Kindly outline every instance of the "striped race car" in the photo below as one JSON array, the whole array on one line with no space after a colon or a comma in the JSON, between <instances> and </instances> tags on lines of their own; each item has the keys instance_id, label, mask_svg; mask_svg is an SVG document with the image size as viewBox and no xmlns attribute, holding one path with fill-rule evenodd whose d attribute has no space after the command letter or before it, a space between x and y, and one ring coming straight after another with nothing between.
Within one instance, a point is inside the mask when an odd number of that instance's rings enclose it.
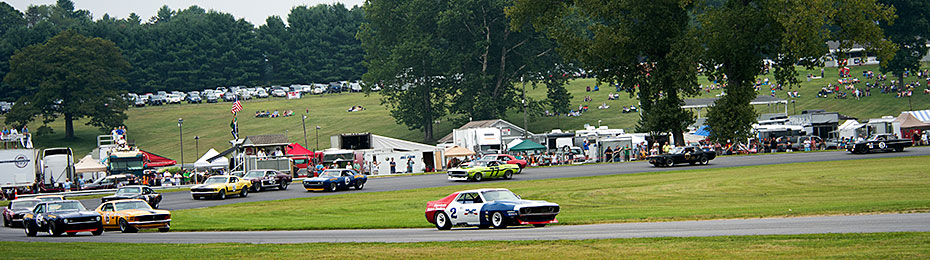
<instances>
[{"instance_id":1,"label":"striped race car","mask_svg":"<svg viewBox=\"0 0 930 260\"><path fill-rule=\"evenodd\" d=\"M531 224L539 228L551 223L557 223L556 215L560 212L559 204L543 201L524 200L507 189L479 189L456 192L451 194L440 200L428 202L425 214L427 221L433 224L440 230L447 230L454 226L476 226L480 228L505 228L511 225L527 225Z\"/></svg>"}]
</instances>

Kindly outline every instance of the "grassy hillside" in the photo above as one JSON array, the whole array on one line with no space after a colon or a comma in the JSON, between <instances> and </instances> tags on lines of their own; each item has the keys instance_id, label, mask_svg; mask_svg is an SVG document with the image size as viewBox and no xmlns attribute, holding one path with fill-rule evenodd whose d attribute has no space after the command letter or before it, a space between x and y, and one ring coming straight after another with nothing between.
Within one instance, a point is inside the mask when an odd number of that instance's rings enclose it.
<instances>
[{"instance_id":1,"label":"grassy hillside","mask_svg":"<svg viewBox=\"0 0 930 260\"><path fill-rule=\"evenodd\" d=\"M278 98L245 101L239 119L241 136L261 134L286 133L291 141L304 143L301 117L309 108L310 112L306 123L308 146L312 149L316 147L315 126L321 126L319 148L329 148L329 136L340 133L357 132L367 132L414 141L423 140L422 133L397 124L380 101L379 94L346 93L326 96L311 96L298 100L285 100ZM195 147L194 136L200 136L200 154L212 147L221 150L227 148L231 139L229 124L231 120L230 103L172 105L157 107L132 108L127 113L130 118L126 121L130 137L146 150L180 160L178 118L184 118L184 146L185 162L193 162ZM621 93L619 100L607 101L607 95L613 92L611 87L603 87L597 92L585 92L585 87L595 85L594 79L579 79L571 82L568 87L575 108L582 103L585 96L590 96L589 111L579 117L530 117L529 130L533 132L546 132L554 128L570 130L580 128L585 124L597 125L600 119L602 125L632 130L638 119L638 114L620 114L622 106L637 104L627 93ZM897 115L904 110L909 110L908 99L895 98L893 94L882 94L877 89L872 91L872 96L857 100L851 97L844 100L816 98L816 94L825 84L837 82L836 69L827 68L826 79L804 81L798 89L801 95L796 104L798 113L806 109L825 109L864 119L879 117L883 115ZM74 148L77 154L82 155L94 147L98 131L79 122L75 123L78 140L62 140L64 122L59 120L51 124L57 134L35 139L38 147L53 147L68 146ZM257 110L276 110L295 110L295 117L267 118L255 118L251 115ZM918 92L911 99L913 110L930 109L930 96ZM454 127L449 119L444 119L438 126L435 138L440 138L451 131ZM545 99L545 87L534 89L527 85L527 95L536 100ZM518 125L523 125L522 111L516 109L508 113L506 119ZM861 76L863 70L878 70L877 66L852 67L852 76ZM783 111L783 107L774 109L758 105L757 112ZM361 112L346 112L352 105L361 105L367 109ZM611 108L603 111L596 108L605 101ZM703 93L702 97L712 97L721 91L715 90L708 93ZM778 97L785 98L787 89L778 92ZM38 123L31 125L31 129L38 129ZM774 81L774 77L767 75L759 78L769 78ZM708 85L708 81L701 79L701 84ZM799 75L807 75L808 71L801 71ZM789 113L794 113L794 107L789 107ZM764 88L761 94L768 94L768 90ZM810 73L819 74L819 69ZM909 81L917 79L912 76Z\"/></svg>"}]
</instances>

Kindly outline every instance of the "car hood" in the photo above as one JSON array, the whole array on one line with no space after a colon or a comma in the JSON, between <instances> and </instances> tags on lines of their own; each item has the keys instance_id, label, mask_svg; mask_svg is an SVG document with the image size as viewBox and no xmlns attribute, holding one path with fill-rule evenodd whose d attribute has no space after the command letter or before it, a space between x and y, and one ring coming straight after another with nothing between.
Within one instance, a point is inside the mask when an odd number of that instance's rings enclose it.
<instances>
[{"instance_id":1,"label":"car hood","mask_svg":"<svg viewBox=\"0 0 930 260\"><path fill-rule=\"evenodd\" d=\"M86 217L99 216L101 215L97 213L92 211L63 211L59 212L54 212L49 214L51 215L58 216L64 218L77 218Z\"/></svg>"},{"instance_id":2,"label":"car hood","mask_svg":"<svg viewBox=\"0 0 930 260\"><path fill-rule=\"evenodd\" d=\"M200 184L202 185L197 185L190 188L218 188L223 187L223 184Z\"/></svg>"},{"instance_id":3,"label":"car hood","mask_svg":"<svg viewBox=\"0 0 930 260\"><path fill-rule=\"evenodd\" d=\"M122 210L117 212L120 213L124 214L128 216L140 216L158 214L170 214L170 212L169 211L161 210L157 210L151 209L153 210L135 209L130 209L126 210Z\"/></svg>"},{"instance_id":4,"label":"car hood","mask_svg":"<svg viewBox=\"0 0 930 260\"><path fill-rule=\"evenodd\" d=\"M326 181L335 180L338 178L334 177L315 177L311 178L307 178L303 180L306 181L321 181L319 182Z\"/></svg>"},{"instance_id":5,"label":"car hood","mask_svg":"<svg viewBox=\"0 0 930 260\"><path fill-rule=\"evenodd\" d=\"M135 194L125 194L123 195L112 195L104 197L102 198L108 200L126 199L130 199L139 197L141 195Z\"/></svg>"},{"instance_id":6,"label":"car hood","mask_svg":"<svg viewBox=\"0 0 930 260\"><path fill-rule=\"evenodd\" d=\"M5 209L7 210L14 214L18 214L17 215L21 214L25 214L33 211L29 209Z\"/></svg>"},{"instance_id":7,"label":"car hood","mask_svg":"<svg viewBox=\"0 0 930 260\"><path fill-rule=\"evenodd\" d=\"M559 206L558 204L545 201L531 200L501 200L497 201L494 201L494 203L514 206L515 210L523 207L544 206Z\"/></svg>"}]
</instances>

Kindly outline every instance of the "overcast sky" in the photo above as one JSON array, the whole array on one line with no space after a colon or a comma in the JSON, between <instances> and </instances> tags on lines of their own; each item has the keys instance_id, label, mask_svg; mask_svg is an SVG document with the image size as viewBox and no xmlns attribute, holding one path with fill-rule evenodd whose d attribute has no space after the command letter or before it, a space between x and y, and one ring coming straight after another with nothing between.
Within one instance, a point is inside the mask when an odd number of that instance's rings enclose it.
<instances>
[{"instance_id":1,"label":"overcast sky","mask_svg":"<svg viewBox=\"0 0 930 260\"><path fill-rule=\"evenodd\" d=\"M363 0L230 0L126 0L72 0L75 4L76 9L83 9L88 10L92 13L95 20L108 13L111 17L126 18L130 13L134 12L146 21L155 14L161 6L166 5L173 10L184 9L192 5L196 5L208 10L214 10L231 14L238 18L243 18L257 26L264 24L267 17L273 15L281 16L286 21L287 15L292 7L302 5L330 4L340 2L350 8L355 5L362 5ZM55 4L56 0L2 0L24 13L28 6L32 5Z\"/></svg>"}]
</instances>

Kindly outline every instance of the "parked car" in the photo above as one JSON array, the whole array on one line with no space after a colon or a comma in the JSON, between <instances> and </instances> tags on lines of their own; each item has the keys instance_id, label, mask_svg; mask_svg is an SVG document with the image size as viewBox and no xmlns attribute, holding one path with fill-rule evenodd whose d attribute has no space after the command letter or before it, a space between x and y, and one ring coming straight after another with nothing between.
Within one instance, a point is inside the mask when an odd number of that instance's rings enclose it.
<instances>
[{"instance_id":1,"label":"parked car","mask_svg":"<svg viewBox=\"0 0 930 260\"><path fill-rule=\"evenodd\" d=\"M117 229L124 233L134 233L141 229L152 229L157 228L159 232L168 232L170 228L171 215L169 211L163 210L155 210L146 201L139 199L124 199L105 202L98 206L95 211L102 216L102 225L104 229Z\"/></svg>"},{"instance_id":2,"label":"parked car","mask_svg":"<svg viewBox=\"0 0 930 260\"><path fill-rule=\"evenodd\" d=\"M649 163L657 167L663 166L668 167L674 166L676 164L687 163L691 165L700 164L707 164L716 157L716 152L712 151L706 151L702 150L698 147L690 146L685 147L674 147L669 153L647 157Z\"/></svg>"},{"instance_id":3,"label":"parked car","mask_svg":"<svg viewBox=\"0 0 930 260\"><path fill-rule=\"evenodd\" d=\"M83 190L106 189L114 189L121 184L127 184L129 176L120 174L121 175L111 175L97 180L89 184L85 184L82 188Z\"/></svg>"},{"instance_id":4,"label":"parked car","mask_svg":"<svg viewBox=\"0 0 930 260\"><path fill-rule=\"evenodd\" d=\"M245 89L241 89L238 93L238 98L241 100L248 100L252 99L252 95L246 90Z\"/></svg>"},{"instance_id":5,"label":"parked car","mask_svg":"<svg viewBox=\"0 0 930 260\"><path fill-rule=\"evenodd\" d=\"M101 202L104 203L109 201L129 199L138 199L142 200L146 202L153 208L158 208L160 203L162 200L162 195L156 192L151 188L147 186L141 185L135 185L131 186L125 186L118 189L114 195L108 196L101 198Z\"/></svg>"},{"instance_id":6,"label":"parked car","mask_svg":"<svg viewBox=\"0 0 930 260\"><path fill-rule=\"evenodd\" d=\"M903 148L912 146L912 140L906 139L902 139L890 134L878 134L872 135L869 139L862 141L856 142L848 147L847 151L854 154L859 153L870 153L874 151L882 151L887 152L892 151L901 152L905 149Z\"/></svg>"},{"instance_id":7,"label":"parked car","mask_svg":"<svg viewBox=\"0 0 930 260\"><path fill-rule=\"evenodd\" d=\"M213 93L209 93L211 94L206 94L206 102L209 103L217 103L219 99L217 94Z\"/></svg>"},{"instance_id":8,"label":"parked car","mask_svg":"<svg viewBox=\"0 0 930 260\"><path fill-rule=\"evenodd\" d=\"M192 95L188 95L187 100L188 103L202 103L202 97L198 94L190 94Z\"/></svg>"},{"instance_id":9,"label":"parked car","mask_svg":"<svg viewBox=\"0 0 930 260\"><path fill-rule=\"evenodd\" d=\"M285 97L287 95L285 91L282 89L276 89L272 91L272 96L277 97Z\"/></svg>"},{"instance_id":10,"label":"parked car","mask_svg":"<svg viewBox=\"0 0 930 260\"><path fill-rule=\"evenodd\" d=\"M261 98L268 98L269 96L267 92L263 89L257 89L256 92L256 97Z\"/></svg>"},{"instance_id":11,"label":"parked car","mask_svg":"<svg viewBox=\"0 0 930 260\"><path fill-rule=\"evenodd\" d=\"M237 95L232 92L227 92L223 94L223 100L227 102L232 102L236 100L237 99Z\"/></svg>"},{"instance_id":12,"label":"parked car","mask_svg":"<svg viewBox=\"0 0 930 260\"><path fill-rule=\"evenodd\" d=\"M133 105L136 107L144 107L146 104L146 100L145 100L141 98L138 98L133 101Z\"/></svg>"},{"instance_id":13,"label":"parked car","mask_svg":"<svg viewBox=\"0 0 930 260\"><path fill-rule=\"evenodd\" d=\"M206 179L203 184L194 186L190 188L192 198L196 200L206 197L211 197L220 199L224 199L229 195L237 195L240 197L246 197L251 187L251 181L243 180L236 176L221 175L219 176L212 176Z\"/></svg>"},{"instance_id":14,"label":"parked car","mask_svg":"<svg viewBox=\"0 0 930 260\"><path fill-rule=\"evenodd\" d=\"M65 200L64 196L60 195L40 195L42 196L38 196L34 197L34 198L39 200L43 202L56 201L61 201Z\"/></svg>"},{"instance_id":15,"label":"parked car","mask_svg":"<svg viewBox=\"0 0 930 260\"><path fill-rule=\"evenodd\" d=\"M250 181L252 185L253 191L258 192L268 188L277 188L281 190L286 190L289 184L292 180L291 176L274 170L266 169L260 169L258 170L252 170L242 175L242 179Z\"/></svg>"},{"instance_id":16,"label":"parked car","mask_svg":"<svg viewBox=\"0 0 930 260\"><path fill-rule=\"evenodd\" d=\"M440 200L428 202L425 214L426 219L429 223L433 224L440 230L447 230L454 226L470 226L502 228L513 225L532 225L536 227L543 227L548 224L558 222L556 217L560 211L560 205L545 201L524 200L507 189L478 189L455 192Z\"/></svg>"},{"instance_id":17,"label":"parked car","mask_svg":"<svg viewBox=\"0 0 930 260\"><path fill-rule=\"evenodd\" d=\"M350 169L330 169L324 171L317 177L304 179L303 184L304 188L308 191L334 191L342 189L348 190L351 186L358 190L363 189L367 181L367 176Z\"/></svg>"},{"instance_id":18,"label":"parked car","mask_svg":"<svg viewBox=\"0 0 930 260\"><path fill-rule=\"evenodd\" d=\"M478 160L473 162L469 165L447 170L448 180L453 181L467 180L476 181L481 181L487 178L494 179L498 178L511 179L512 175L520 171L519 165L513 164L503 164L499 161L495 160Z\"/></svg>"},{"instance_id":19,"label":"parked car","mask_svg":"<svg viewBox=\"0 0 930 260\"><path fill-rule=\"evenodd\" d=\"M36 236L38 232L46 232L52 236L58 236L65 232L69 235L73 235L79 232L90 232L94 235L101 235L104 229L103 228L100 214L95 212L86 210L82 204L78 201L72 200L63 200L65 201L42 202L38 203L31 212L25 214L22 222L27 236Z\"/></svg>"},{"instance_id":20,"label":"parked car","mask_svg":"<svg viewBox=\"0 0 930 260\"><path fill-rule=\"evenodd\" d=\"M11 227L19 225L22 225L22 220L24 215L32 211L35 205L43 201L36 199L18 199L10 202L2 211L3 223L4 227Z\"/></svg>"},{"instance_id":21,"label":"parked car","mask_svg":"<svg viewBox=\"0 0 930 260\"><path fill-rule=\"evenodd\" d=\"M167 99L165 95L160 94L156 94L149 98L149 104L152 105L164 105L166 102L167 104Z\"/></svg>"},{"instance_id":22,"label":"parked car","mask_svg":"<svg viewBox=\"0 0 930 260\"><path fill-rule=\"evenodd\" d=\"M527 165L527 161L522 159L518 159L511 155L507 154L489 154L482 157L481 156L481 160L495 160L507 163L508 164L514 164L518 165L521 169L516 173L520 173Z\"/></svg>"}]
</instances>

